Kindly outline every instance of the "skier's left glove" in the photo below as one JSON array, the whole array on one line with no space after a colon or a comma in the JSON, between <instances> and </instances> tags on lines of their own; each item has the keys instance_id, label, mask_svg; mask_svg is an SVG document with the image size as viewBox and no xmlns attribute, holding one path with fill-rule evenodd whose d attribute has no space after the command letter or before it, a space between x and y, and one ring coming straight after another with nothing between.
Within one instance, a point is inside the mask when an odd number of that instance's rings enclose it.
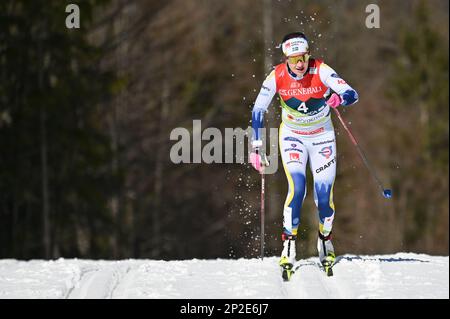
<instances>
[{"instance_id":1,"label":"skier's left glove","mask_svg":"<svg viewBox=\"0 0 450 319\"><path fill-rule=\"evenodd\" d=\"M335 93L333 93L330 98L326 101L326 104L332 108L336 108L340 105L342 101L339 95Z\"/></svg>"},{"instance_id":2,"label":"skier's left glove","mask_svg":"<svg viewBox=\"0 0 450 319\"><path fill-rule=\"evenodd\" d=\"M266 155L262 152L261 152L260 148L262 145L262 141L260 140L256 140L252 142L252 152L251 152L249 160L253 167L260 173L262 173L265 167L269 165L269 162Z\"/></svg>"}]
</instances>

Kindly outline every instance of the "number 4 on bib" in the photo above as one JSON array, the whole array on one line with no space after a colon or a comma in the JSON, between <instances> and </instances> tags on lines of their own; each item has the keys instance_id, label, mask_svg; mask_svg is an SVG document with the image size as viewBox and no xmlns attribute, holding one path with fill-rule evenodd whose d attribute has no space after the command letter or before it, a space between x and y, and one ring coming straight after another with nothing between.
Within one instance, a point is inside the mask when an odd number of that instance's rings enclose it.
<instances>
[{"instance_id":1,"label":"number 4 on bib","mask_svg":"<svg viewBox=\"0 0 450 319\"><path fill-rule=\"evenodd\" d=\"M299 106L297 110L303 112L303 113L307 113L308 111L308 109L305 103L306 102L302 102L300 106Z\"/></svg>"}]
</instances>

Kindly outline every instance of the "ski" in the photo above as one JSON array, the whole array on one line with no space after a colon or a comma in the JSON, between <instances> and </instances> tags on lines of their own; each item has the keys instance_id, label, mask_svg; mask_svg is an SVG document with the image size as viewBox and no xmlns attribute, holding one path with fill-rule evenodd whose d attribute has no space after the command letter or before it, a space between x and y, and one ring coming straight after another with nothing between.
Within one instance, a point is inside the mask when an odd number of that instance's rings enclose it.
<instances>
[{"instance_id":1,"label":"ski","mask_svg":"<svg viewBox=\"0 0 450 319\"><path fill-rule=\"evenodd\" d=\"M282 275L283 281L290 281L290 280L292 276L295 272L293 268L293 265L289 263L285 264L284 264L281 266L282 270Z\"/></svg>"},{"instance_id":2,"label":"ski","mask_svg":"<svg viewBox=\"0 0 450 319\"><path fill-rule=\"evenodd\" d=\"M331 261L324 260L322 263L318 262L317 264L320 270L321 269L326 275L326 276L330 277L334 275L333 271L333 267L335 263Z\"/></svg>"},{"instance_id":3,"label":"ski","mask_svg":"<svg viewBox=\"0 0 450 319\"><path fill-rule=\"evenodd\" d=\"M333 276L333 269L331 264L327 265L323 265L323 270L324 268L325 273L328 277Z\"/></svg>"}]
</instances>

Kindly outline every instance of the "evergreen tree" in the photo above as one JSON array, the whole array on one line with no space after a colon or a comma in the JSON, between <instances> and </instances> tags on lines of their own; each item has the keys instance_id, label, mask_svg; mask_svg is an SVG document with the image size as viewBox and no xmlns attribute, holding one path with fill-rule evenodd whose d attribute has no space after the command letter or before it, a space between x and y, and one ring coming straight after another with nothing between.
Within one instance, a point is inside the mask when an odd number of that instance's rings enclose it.
<instances>
[{"instance_id":1,"label":"evergreen tree","mask_svg":"<svg viewBox=\"0 0 450 319\"><path fill-rule=\"evenodd\" d=\"M448 86L448 41L431 27L429 9L422 0L416 7L413 25L401 34L399 58L395 60L394 73L388 96L395 102L392 114L397 121L393 121L391 146L394 154L399 154L397 150L402 149L400 158L396 159L399 169L394 172L393 181L395 188L394 192L403 197L399 201L407 204L397 208L408 212L404 217L404 244L411 249L432 250L445 245L445 231L439 230L448 226L448 215L440 213L448 210L448 145L449 141L448 106L449 93Z\"/></svg>"},{"instance_id":2,"label":"evergreen tree","mask_svg":"<svg viewBox=\"0 0 450 319\"><path fill-rule=\"evenodd\" d=\"M103 236L108 233L107 198L112 177L108 170L108 160L110 156L109 141L99 126L104 110L99 108L99 102L107 99L114 79L113 75L101 71L98 65L103 53L87 40L93 10L101 1L85 1L80 4L81 16L81 29L67 29L65 23L66 15L64 1L11 1L0 2L0 111L3 119L0 129L0 148L2 152L0 159L0 239L0 257L30 258L66 256L101 255L108 249Z\"/></svg>"}]
</instances>

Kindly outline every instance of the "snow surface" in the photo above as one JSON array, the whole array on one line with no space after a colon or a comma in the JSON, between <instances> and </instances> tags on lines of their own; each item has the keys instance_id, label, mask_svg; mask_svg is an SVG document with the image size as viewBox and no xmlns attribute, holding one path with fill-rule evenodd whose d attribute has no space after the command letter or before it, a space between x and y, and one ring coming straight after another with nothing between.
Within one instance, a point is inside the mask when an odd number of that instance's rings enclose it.
<instances>
[{"instance_id":1,"label":"snow surface","mask_svg":"<svg viewBox=\"0 0 450 319\"><path fill-rule=\"evenodd\" d=\"M431 256L422 254L399 253L392 255L363 256L351 255L339 256L334 269L335 276L327 278L317 265L318 259L314 257L297 261L295 268L297 269L290 282L282 282L277 256L263 259L211 260L187 260L173 261L151 260L123 260L117 261L69 259L21 261L12 259L0 259L0 298L26 298L41 299L78 298L101 299L105 298L136 299L146 298L171 299L226 299L333 298L449 298L449 257Z\"/></svg>"}]
</instances>

